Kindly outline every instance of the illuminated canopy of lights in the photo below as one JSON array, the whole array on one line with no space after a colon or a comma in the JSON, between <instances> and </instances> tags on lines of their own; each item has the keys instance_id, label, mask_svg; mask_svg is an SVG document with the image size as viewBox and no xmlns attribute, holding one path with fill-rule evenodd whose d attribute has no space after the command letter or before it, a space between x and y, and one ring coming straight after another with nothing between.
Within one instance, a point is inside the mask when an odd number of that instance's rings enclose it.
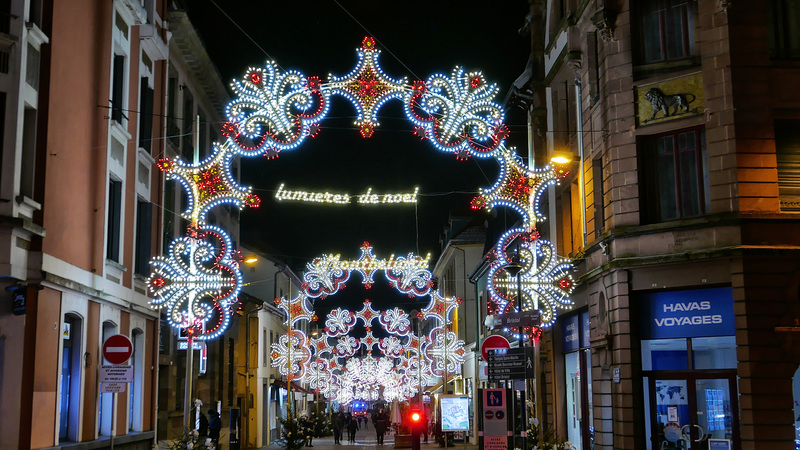
<instances>
[{"instance_id":1,"label":"illuminated canopy of lights","mask_svg":"<svg viewBox=\"0 0 800 450\"><path fill-rule=\"evenodd\" d=\"M384 267L388 283L398 292L409 293L402 280L407 277L424 280L423 295L411 290L417 298L429 294L430 303L418 313L419 320L429 321L431 331L425 336L419 337L413 332L410 315L396 307L382 311L376 309L368 298L359 311L350 311L340 307L332 309L324 319L324 333L315 338L306 339L303 334L289 331L294 340L286 336L272 346L272 364L282 375L292 379L308 381L309 385L327 398L343 404L356 400L401 400L413 396L420 388L434 383L446 373L458 374L464 361L464 343L448 328L460 299L442 296L438 291L432 291L429 284L430 274L423 262L428 262L410 254L407 258L376 259L369 244L365 242L361 248L361 258L354 261L340 261L339 257L319 258L309 265L308 277L303 285L304 291L294 299L277 299L276 303L285 315L285 323L292 329L302 321L310 322L316 320L309 301L320 291L319 286L335 286L327 292L333 294L340 290L352 271L360 271L365 280L373 280L374 268ZM364 336L351 336L358 324L365 328ZM375 336L373 327L379 327L389 336L381 338Z\"/></svg>"},{"instance_id":2,"label":"illuminated canopy of lights","mask_svg":"<svg viewBox=\"0 0 800 450\"><path fill-rule=\"evenodd\" d=\"M283 71L274 61L246 71L245 76L232 83L235 98L226 106L222 135L227 139L221 144L215 143L207 159L197 164L163 158L157 164L172 179L180 181L189 198L183 215L190 223L188 236L174 239L167 255L151 259L153 270L148 281L154 307L167 307L170 323L207 339L224 331L241 285L241 272L225 231L205 226L208 210L224 203L239 207L259 207L260 201L248 188L237 185L230 173L235 156L276 158L280 152L295 149L307 139L319 134L333 96L345 98L356 108L356 123L363 138L371 137L378 126L377 112L388 100L400 100L411 124L409 131L441 151L455 155L457 159L494 157L502 166L498 183L471 202L474 208L510 207L521 215L529 246L520 250L523 268L519 276L525 288L523 309L540 307L548 325L555 320L557 308L568 307L572 283L567 262L558 259L551 244L538 238L534 223L545 218L538 210L538 199L544 189L566 175L563 165L532 171L503 144L508 135L503 107L495 101L499 87L486 81L482 74L455 67L449 75L435 74L422 81L408 82L406 78L389 77L380 67L374 38L363 39L355 69L343 76L329 76L327 82L292 71ZM325 256L310 263L302 297L284 304L296 321L309 320L308 299L334 295L356 270L367 287L371 286L376 271L383 271L394 288L414 298L432 293L428 260L411 254L406 257L376 259L367 243L357 261L340 261L338 256ZM500 314L510 310L514 280L503 269L510 261L502 238L496 247L490 282L491 298ZM361 342L348 341L345 334L328 350L348 352ZM402 193L383 198L369 191L362 202L405 201ZM428 311L428 318L440 314L438 322L447 323L449 306L438 305L434 293L431 304L445 311ZM297 346L310 345L305 336L293 336L284 343L287 352ZM391 319L396 338L416 339L409 330L404 336L398 330L408 330ZM286 356L286 373L297 377L295 357ZM428 344L418 366L429 364L428 356L437 352ZM445 349L451 344L445 332L437 338ZM335 383L327 382L321 390L333 393ZM384 348L394 348L395 343L387 343ZM337 364L330 364L331 370L338 370Z\"/></svg>"}]
</instances>

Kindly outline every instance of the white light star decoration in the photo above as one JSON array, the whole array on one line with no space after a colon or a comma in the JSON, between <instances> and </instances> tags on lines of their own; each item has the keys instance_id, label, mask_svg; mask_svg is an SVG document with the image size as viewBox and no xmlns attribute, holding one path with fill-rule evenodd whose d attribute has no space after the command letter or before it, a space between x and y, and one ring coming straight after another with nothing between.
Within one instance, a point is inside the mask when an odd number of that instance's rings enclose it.
<instances>
[{"instance_id":1,"label":"white light star decoration","mask_svg":"<svg viewBox=\"0 0 800 450\"><path fill-rule=\"evenodd\" d=\"M494 248L489 280L490 297L498 314L514 310L516 279L504 269L512 261L507 249L511 237L523 236L520 252L523 309L541 309L544 327L554 323L558 309L570 308L573 285L570 263L557 257L554 247L536 233L536 221L545 219L538 209L538 200L545 189L567 175L566 166L551 166L535 170L527 167L515 153L504 146L508 134L502 105L496 101L498 85L487 82L483 74L456 66L449 75L435 74L410 84L405 77L390 77L380 68L375 40L367 36L362 42L355 69L343 77L329 76L326 82L295 70L284 71L275 61L247 70L244 77L232 83L235 98L225 107L224 142L214 143L208 158L197 164L162 157L157 166L185 189L188 200L183 216L190 224L186 236L173 240L167 255L153 257L148 289L153 295L151 306L168 308L167 318L173 327L184 329L199 339L210 339L225 331L242 284L242 276L227 233L205 224L209 210L222 204L257 207L261 204L249 187L237 185L230 169L236 157L266 156L269 160L319 134L333 96L345 98L356 108L356 125L365 139L377 132L379 108L392 99L401 102L409 122L408 132L461 160L471 157L497 159L501 170L497 183L472 200L472 208L490 210L504 205L519 213L524 227L507 232ZM398 309L378 311L367 303L362 311L329 317L325 325L336 333L313 341L291 331L273 349L273 362L286 377L301 378L308 372L311 357L329 357L328 364L314 367L316 390L345 404L358 396L401 398L412 395L417 386L435 381L435 374L457 367L463 343L445 333L458 299L446 298L433 291L428 256L376 257L366 241L357 260L343 260L337 255L326 255L309 263L303 278L303 294L291 300L277 300L291 327L315 319L309 300L326 298L342 290L353 272L359 272L367 289L375 282L374 278L380 271L394 289L412 298L430 296L430 305L421 311L421 320L432 320L440 334L415 337L407 314ZM344 387L337 381L344 370L343 359L354 356L368 344L397 355L398 341L405 350L391 382L403 381L402 387ZM356 321L372 326L376 317L383 332L397 340L367 342L349 335ZM327 386L319 376L321 369L331 374ZM419 360L402 358L419 353ZM417 369L413 377L406 372Z\"/></svg>"}]
</instances>

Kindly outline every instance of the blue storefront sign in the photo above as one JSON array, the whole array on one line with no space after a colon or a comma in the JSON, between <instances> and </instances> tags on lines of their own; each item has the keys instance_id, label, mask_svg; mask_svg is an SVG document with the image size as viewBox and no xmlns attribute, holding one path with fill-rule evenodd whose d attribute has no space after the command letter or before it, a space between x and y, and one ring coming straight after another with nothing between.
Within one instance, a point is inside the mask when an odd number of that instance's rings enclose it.
<instances>
[{"instance_id":1,"label":"blue storefront sign","mask_svg":"<svg viewBox=\"0 0 800 450\"><path fill-rule=\"evenodd\" d=\"M575 314L562 319L562 330L563 334L562 351L567 352L573 351L580 348L579 316Z\"/></svg>"},{"instance_id":2,"label":"blue storefront sign","mask_svg":"<svg viewBox=\"0 0 800 450\"><path fill-rule=\"evenodd\" d=\"M698 337L725 336L733 335L735 331L733 308L732 287L716 288L641 294L637 296L641 310L641 339L660 339Z\"/></svg>"}]
</instances>

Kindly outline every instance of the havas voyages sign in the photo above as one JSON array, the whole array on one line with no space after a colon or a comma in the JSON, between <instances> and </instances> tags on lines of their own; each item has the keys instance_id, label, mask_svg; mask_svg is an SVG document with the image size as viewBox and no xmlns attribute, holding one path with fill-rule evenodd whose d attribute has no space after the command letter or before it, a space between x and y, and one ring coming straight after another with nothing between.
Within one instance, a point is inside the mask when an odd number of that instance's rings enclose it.
<instances>
[{"instance_id":1,"label":"havas voyages sign","mask_svg":"<svg viewBox=\"0 0 800 450\"><path fill-rule=\"evenodd\" d=\"M733 335L735 331L733 308L732 287L649 293L637 295L641 309L641 339L655 339L722 336Z\"/></svg>"}]
</instances>

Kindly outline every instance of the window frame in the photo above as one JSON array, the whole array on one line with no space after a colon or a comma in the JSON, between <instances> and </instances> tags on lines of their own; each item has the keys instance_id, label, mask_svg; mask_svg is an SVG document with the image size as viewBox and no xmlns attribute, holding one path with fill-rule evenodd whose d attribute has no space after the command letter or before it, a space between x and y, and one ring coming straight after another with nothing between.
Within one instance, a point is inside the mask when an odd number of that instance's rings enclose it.
<instances>
[{"instance_id":1,"label":"window frame","mask_svg":"<svg viewBox=\"0 0 800 450\"><path fill-rule=\"evenodd\" d=\"M640 173L644 177L640 183L643 223L658 223L702 217L710 212L710 188L708 180L708 169L707 146L704 126L679 129L642 137L638 141L637 146L640 153ZM683 194L686 178L681 169L681 155L691 149L680 150L679 146L680 136L689 133L694 133L694 142L695 182L698 214L692 214L685 211L685 198ZM658 140L666 137L672 137L673 176L671 182L674 195L674 215L666 216L662 207L662 201L663 197L659 167Z\"/></svg>"},{"instance_id":2,"label":"window frame","mask_svg":"<svg viewBox=\"0 0 800 450\"><path fill-rule=\"evenodd\" d=\"M640 67L657 69L658 68L683 68L688 65L700 65L698 49L695 43L695 34L694 30L697 22L697 0L645 0L634 5L633 21L635 28L636 44L635 49L636 65ZM670 25L671 19L664 11L674 7L673 3L678 4L684 3L688 6L683 12L681 31L682 41L682 55L669 55L670 41L668 37L668 29ZM648 59L647 50L644 43L650 41L647 31L653 31L651 26L647 26L645 12L650 4L658 4L653 8L661 11L658 16L659 30L659 46L661 57L657 59Z\"/></svg>"}]
</instances>

